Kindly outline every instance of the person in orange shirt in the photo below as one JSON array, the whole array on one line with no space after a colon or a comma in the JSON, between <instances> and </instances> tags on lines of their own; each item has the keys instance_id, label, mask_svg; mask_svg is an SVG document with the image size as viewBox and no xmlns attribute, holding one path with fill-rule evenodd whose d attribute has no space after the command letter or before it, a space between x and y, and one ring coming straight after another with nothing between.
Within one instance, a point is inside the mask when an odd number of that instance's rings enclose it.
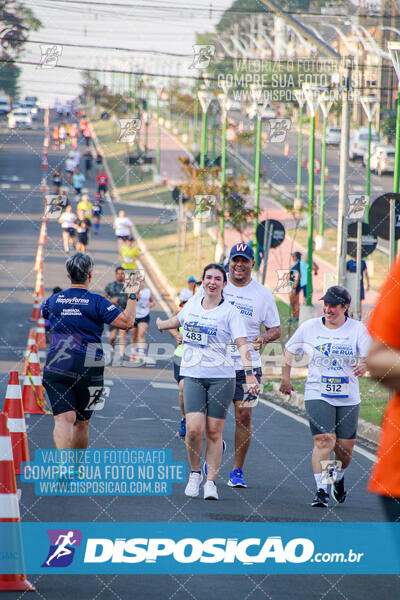
<instances>
[{"instance_id":1,"label":"person in orange shirt","mask_svg":"<svg viewBox=\"0 0 400 600\"><path fill-rule=\"evenodd\" d=\"M378 460L372 471L368 486L369 491L380 495L388 521L400 521L400 321L399 316L400 294L400 259L398 259L391 271L381 291L380 296L371 316L368 326L369 331L373 339L366 361L371 377L390 389L393 393L387 406L382 426L382 431L378 451Z\"/></svg>"}]
</instances>

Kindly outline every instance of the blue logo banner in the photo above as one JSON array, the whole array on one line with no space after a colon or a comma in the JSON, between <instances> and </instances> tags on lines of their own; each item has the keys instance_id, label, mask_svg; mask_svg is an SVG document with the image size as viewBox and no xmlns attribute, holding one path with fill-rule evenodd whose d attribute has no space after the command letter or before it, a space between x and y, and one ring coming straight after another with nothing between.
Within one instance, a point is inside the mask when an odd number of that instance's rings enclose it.
<instances>
[{"instance_id":1,"label":"blue logo banner","mask_svg":"<svg viewBox=\"0 0 400 600\"><path fill-rule=\"evenodd\" d=\"M0 573L17 573L21 567L18 539L19 526L22 533L27 574L178 574L182 573L241 574L400 574L400 523L268 523L206 522L189 523L107 522L33 523L0 523Z\"/></svg>"}]
</instances>

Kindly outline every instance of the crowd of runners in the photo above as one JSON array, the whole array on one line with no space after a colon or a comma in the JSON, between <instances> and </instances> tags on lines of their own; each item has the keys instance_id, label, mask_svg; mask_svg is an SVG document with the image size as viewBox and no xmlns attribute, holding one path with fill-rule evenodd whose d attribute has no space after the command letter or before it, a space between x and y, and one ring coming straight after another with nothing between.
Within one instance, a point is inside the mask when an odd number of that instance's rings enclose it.
<instances>
[{"instance_id":1,"label":"crowd of runners","mask_svg":"<svg viewBox=\"0 0 400 600\"><path fill-rule=\"evenodd\" d=\"M232 488L246 488L250 475L244 467L252 436L252 412L257 403L262 377L261 356L264 346L280 338L281 329L279 313L272 293L251 276L256 262L251 244L241 242L233 245L226 265L212 263L205 266L201 279L191 275L179 296L179 306L171 317L165 320L157 318L156 324L159 331L168 330L177 343L172 366L179 389L180 423L178 437L185 438L190 471L184 494L197 498L204 477L204 499L218 500L216 481L226 443L222 438L225 420L232 402L235 421L233 461L227 484ZM87 410L87 390L90 384L102 387L104 367L86 367L83 358L90 347L95 356L102 355L101 338L104 324L110 325L109 340L115 354L113 365L124 365L129 335L131 352L128 360L139 365L146 362L146 334L155 300L136 264L139 251L134 242L133 223L122 209L113 222L119 254L114 280L107 284L102 295L88 292L93 272L93 260L86 253L90 231L96 236L100 230L100 220L109 182L100 155L96 157L97 190L92 201L86 186L91 175L91 137L83 114L77 126L86 149L85 174L80 170L82 157L74 141L76 129L72 128L71 148L65 162L65 174L58 168L53 173L54 192L73 197L60 218L65 252L77 251L67 262L67 271L72 287L52 296L44 304L43 315L49 321L53 336L44 371L44 382L55 416L54 440L57 448L87 447L88 427L92 411ZM290 377L292 367L300 354L308 356L308 373L305 385L305 402L313 443L311 463L316 489L311 505L315 507L328 507L328 484L335 503L346 501L345 474L350 464L357 433L360 399L358 378L366 373L366 360L372 340L364 324L349 317L351 297L347 289L334 285L322 296L323 316L303 322L286 343L280 391L288 395L293 389ZM80 342L63 349L69 357L70 371L76 385L57 367L58 345L66 331L72 332ZM79 301L79 318L62 317L64 304ZM293 255L298 265L294 280L296 295L302 289L301 255ZM58 127L58 145L62 143L68 147L61 123Z\"/></svg>"}]
</instances>

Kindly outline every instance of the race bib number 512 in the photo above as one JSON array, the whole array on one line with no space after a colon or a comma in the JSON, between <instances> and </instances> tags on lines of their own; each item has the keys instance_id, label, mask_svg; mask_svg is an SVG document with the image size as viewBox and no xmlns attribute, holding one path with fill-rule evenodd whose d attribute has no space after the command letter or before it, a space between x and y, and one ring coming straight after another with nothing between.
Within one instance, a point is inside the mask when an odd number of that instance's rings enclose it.
<instances>
[{"instance_id":1,"label":"race bib number 512","mask_svg":"<svg viewBox=\"0 0 400 600\"><path fill-rule=\"evenodd\" d=\"M349 394L349 377L322 376L321 381L321 393L322 397L331 398L347 398Z\"/></svg>"}]
</instances>

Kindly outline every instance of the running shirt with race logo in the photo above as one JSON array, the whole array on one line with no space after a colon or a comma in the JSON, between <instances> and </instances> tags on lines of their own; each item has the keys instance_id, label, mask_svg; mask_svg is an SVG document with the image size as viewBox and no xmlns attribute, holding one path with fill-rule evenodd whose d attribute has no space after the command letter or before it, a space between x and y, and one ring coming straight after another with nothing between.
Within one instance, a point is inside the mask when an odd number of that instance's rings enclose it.
<instances>
[{"instance_id":1,"label":"running shirt with race logo","mask_svg":"<svg viewBox=\"0 0 400 600\"><path fill-rule=\"evenodd\" d=\"M139 297L137 301L136 312L136 318L143 318L147 316L150 312L149 303L151 295L150 289L145 287L140 293Z\"/></svg>"},{"instance_id":2,"label":"running shirt with race logo","mask_svg":"<svg viewBox=\"0 0 400 600\"><path fill-rule=\"evenodd\" d=\"M117 217L114 222L114 227L116 235L122 237L127 237L131 235L131 229L133 226L132 222L129 218L125 217Z\"/></svg>"},{"instance_id":3,"label":"running shirt with race logo","mask_svg":"<svg viewBox=\"0 0 400 600\"><path fill-rule=\"evenodd\" d=\"M102 345L101 341L104 325L113 322L121 312L118 307L102 296L93 293L83 288L70 288L62 292L53 295L45 301L42 307L43 317L49 321L52 335L50 348L46 361L45 367L49 369L74 370L74 366L82 365L82 357L85 361L86 366L96 366L95 363L103 358Z\"/></svg>"},{"instance_id":4,"label":"running shirt with race logo","mask_svg":"<svg viewBox=\"0 0 400 600\"><path fill-rule=\"evenodd\" d=\"M309 360L307 377L304 397L305 401L315 399L321 399L334 406L356 405L360 403L360 399L358 379L353 373L353 368L358 362L358 358L366 358L371 340L364 323L348 318L341 327L333 329L327 328L320 317L308 320L301 325L287 342L285 347L289 352L300 356L306 354Z\"/></svg>"},{"instance_id":5,"label":"running shirt with race logo","mask_svg":"<svg viewBox=\"0 0 400 600\"><path fill-rule=\"evenodd\" d=\"M218 306L211 310L205 310L201 305L202 300L201 296L196 296L180 310L177 316L183 328L183 337L184 349L180 371L180 375L198 378L228 378L236 376L234 362L228 351L230 341L242 337L246 337L246 329L242 318L239 313L226 299Z\"/></svg>"},{"instance_id":6,"label":"running shirt with race logo","mask_svg":"<svg viewBox=\"0 0 400 600\"><path fill-rule=\"evenodd\" d=\"M62 228L70 228L68 229L74 228L74 224L76 223L77 219L76 215L73 213L64 212L60 217Z\"/></svg>"},{"instance_id":7,"label":"running shirt with race logo","mask_svg":"<svg viewBox=\"0 0 400 600\"><path fill-rule=\"evenodd\" d=\"M236 286L232 284L228 275L228 282L224 289L223 294L224 298L238 309L244 320L253 368L261 367L261 362L260 353L252 348L251 343L252 339L260 335L260 327L263 323L267 328L280 327L280 322L279 313L273 296L271 291L253 279L245 286ZM243 366L237 348L232 343L231 354L235 361L235 371L243 370ZM195 297L204 295L204 288L201 286Z\"/></svg>"}]
</instances>

